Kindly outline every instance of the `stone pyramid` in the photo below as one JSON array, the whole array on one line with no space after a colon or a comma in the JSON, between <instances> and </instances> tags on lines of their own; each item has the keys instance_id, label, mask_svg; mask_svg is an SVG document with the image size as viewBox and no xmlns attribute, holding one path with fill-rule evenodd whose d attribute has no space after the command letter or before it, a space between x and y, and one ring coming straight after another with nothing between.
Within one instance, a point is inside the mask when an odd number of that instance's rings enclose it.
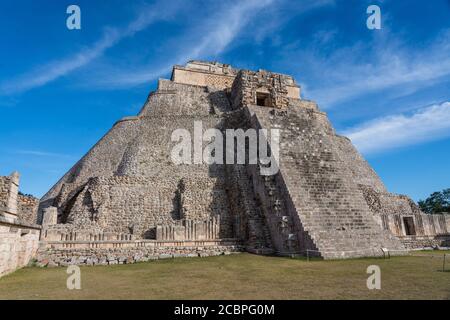
<instances>
[{"instance_id":1,"label":"stone pyramid","mask_svg":"<svg viewBox=\"0 0 450 320\"><path fill-rule=\"evenodd\" d=\"M42 223L47 213L56 215L57 224L45 226L47 241L67 240L104 241L111 239L127 241L179 241L179 246L187 246L186 241L226 240L241 244L247 250L253 253L287 255L316 255L327 259L383 255L383 247L400 254L406 248L382 221L380 213L398 212L398 208L409 214L421 213L409 198L388 193L380 179L347 138L336 134L325 113L313 102L300 98L300 88L291 76L261 70L257 71L241 70L219 63L192 61L185 66L175 66L170 80L159 79L157 91L151 93L138 115L124 118L117 122L103 138L58 181L41 200L38 221ZM278 170L274 175L261 175L262 164L197 163L189 164L175 164L171 157L175 143L172 134L179 128L195 136L195 122L201 123L203 130L214 128L223 132L227 129L279 129L280 135ZM377 210L373 204L374 196L382 207L391 209Z\"/></svg>"}]
</instances>

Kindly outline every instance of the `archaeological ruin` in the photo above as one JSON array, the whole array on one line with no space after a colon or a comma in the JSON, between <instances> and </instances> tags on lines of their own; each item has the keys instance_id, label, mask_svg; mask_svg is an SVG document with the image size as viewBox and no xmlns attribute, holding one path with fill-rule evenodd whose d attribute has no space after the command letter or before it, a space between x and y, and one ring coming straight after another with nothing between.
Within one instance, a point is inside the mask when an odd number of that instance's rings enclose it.
<instances>
[{"instance_id":1,"label":"archaeological ruin","mask_svg":"<svg viewBox=\"0 0 450 320\"><path fill-rule=\"evenodd\" d=\"M0 177L0 276L4 275L26 265L36 256L38 248L41 227L34 222L36 222L39 200L33 197L19 194L19 174L16 171L9 176Z\"/></svg>"},{"instance_id":2,"label":"archaeological ruin","mask_svg":"<svg viewBox=\"0 0 450 320\"><path fill-rule=\"evenodd\" d=\"M115 264L175 257L196 257L244 251L284 256L313 255L328 259L391 255L400 255L411 249L450 246L450 215L425 215L408 196L389 193L381 180L348 139L336 133L324 112L320 110L315 102L300 98L300 88L291 76L261 70L255 71L236 69L228 65L214 62L191 61L184 66L174 66L170 80L160 79L156 91L151 92L139 114L121 119L40 199L39 207L18 197L15 176L2 178L0 199L1 265L6 264L8 250L25 251L41 265L96 264ZM174 131L181 128L193 133L195 121L202 121L203 129L214 128L222 132L228 129L280 129L278 172L273 175L260 174L265 163L224 164L214 163L175 164L171 159ZM23 243L20 248L14 249L4 241ZM26 240L40 233L30 247ZM30 259L24 258L20 265Z\"/></svg>"}]
</instances>

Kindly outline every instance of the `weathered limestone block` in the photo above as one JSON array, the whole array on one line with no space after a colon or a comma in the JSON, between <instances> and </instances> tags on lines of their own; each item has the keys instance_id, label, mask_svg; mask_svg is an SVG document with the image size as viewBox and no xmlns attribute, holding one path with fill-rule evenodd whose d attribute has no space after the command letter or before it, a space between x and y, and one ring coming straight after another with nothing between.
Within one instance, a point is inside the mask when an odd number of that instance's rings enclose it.
<instances>
[{"instance_id":1,"label":"weathered limestone block","mask_svg":"<svg viewBox=\"0 0 450 320\"><path fill-rule=\"evenodd\" d=\"M11 177L10 185L9 198L8 196L7 209L8 213L15 215L17 215L17 204L19 188L19 182L20 176L18 172L13 172L10 177Z\"/></svg>"},{"instance_id":2,"label":"weathered limestone block","mask_svg":"<svg viewBox=\"0 0 450 320\"><path fill-rule=\"evenodd\" d=\"M40 230L38 226L27 225L9 222L6 218L0 217L0 277L14 271L18 268L25 266L36 256L39 244L39 238Z\"/></svg>"},{"instance_id":3,"label":"weathered limestone block","mask_svg":"<svg viewBox=\"0 0 450 320\"><path fill-rule=\"evenodd\" d=\"M19 220L32 224L36 224L37 222L37 215L39 203L39 199L36 198L32 196L26 195L18 195L18 212L17 216Z\"/></svg>"},{"instance_id":4,"label":"weathered limestone block","mask_svg":"<svg viewBox=\"0 0 450 320\"><path fill-rule=\"evenodd\" d=\"M20 176L18 172L13 172L10 176L4 177L0 177L0 215L6 219L11 222L15 221L18 217L18 204L19 182L19 178Z\"/></svg>"},{"instance_id":5,"label":"weathered limestone block","mask_svg":"<svg viewBox=\"0 0 450 320\"><path fill-rule=\"evenodd\" d=\"M175 225L158 225L156 228L156 240L210 240L219 238L220 222L220 216L215 216L211 218L204 221L185 220L179 221L179 223Z\"/></svg>"},{"instance_id":6,"label":"weathered limestone block","mask_svg":"<svg viewBox=\"0 0 450 320\"><path fill-rule=\"evenodd\" d=\"M162 259L168 259L186 257L204 257L230 254L244 251L244 247L238 243L231 241L224 243L206 243L198 242L193 242L188 246L174 246L171 242L162 243L157 247L149 245L143 246L119 247L112 248L100 247L92 249L74 248L61 248L43 251L41 250L37 256L37 264L41 266L67 266L71 264L86 265L102 265L127 264ZM151 241L146 243L151 245Z\"/></svg>"},{"instance_id":7,"label":"weathered limestone block","mask_svg":"<svg viewBox=\"0 0 450 320\"><path fill-rule=\"evenodd\" d=\"M45 227L57 224L57 220L58 212L56 207L49 207L44 209L42 225Z\"/></svg>"}]
</instances>

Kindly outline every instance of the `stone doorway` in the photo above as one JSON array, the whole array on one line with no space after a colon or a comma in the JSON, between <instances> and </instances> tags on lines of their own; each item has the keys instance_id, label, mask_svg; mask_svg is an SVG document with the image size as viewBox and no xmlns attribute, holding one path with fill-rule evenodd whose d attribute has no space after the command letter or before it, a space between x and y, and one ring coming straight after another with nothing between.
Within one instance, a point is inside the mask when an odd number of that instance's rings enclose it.
<instances>
[{"instance_id":1,"label":"stone doorway","mask_svg":"<svg viewBox=\"0 0 450 320\"><path fill-rule=\"evenodd\" d=\"M413 217L404 217L403 220L406 235L416 235L414 223Z\"/></svg>"},{"instance_id":2,"label":"stone doorway","mask_svg":"<svg viewBox=\"0 0 450 320\"><path fill-rule=\"evenodd\" d=\"M257 106L270 107L270 94L268 93L261 92L257 92L256 95L256 104Z\"/></svg>"}]
</instances>

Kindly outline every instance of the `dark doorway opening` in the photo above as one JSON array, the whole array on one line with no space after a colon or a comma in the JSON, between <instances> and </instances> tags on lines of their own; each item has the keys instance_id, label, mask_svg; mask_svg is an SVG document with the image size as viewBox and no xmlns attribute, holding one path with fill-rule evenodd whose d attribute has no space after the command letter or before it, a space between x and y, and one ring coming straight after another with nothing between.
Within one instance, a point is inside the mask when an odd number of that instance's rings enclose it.
<instances>
[{"instance_id":1,"label":"dark doorway opening","mask_svg":"<svg viewBox=\"0 0 450 320\"><path fill-rule=\"evenodd\" d=\"M406 235L416 235L414 223L413 217L404 217L403 220L405 228Z\"/></svg>"},{"instance_id":2,"label":"dark doorway opening","mask_svg":"<svg viewBox=\"0 0 450 320\"><path fill-rule=\"evenodd\" d=\"M257 92L256 95L256 103L258 106L269 107L270 105L270 95L267 93L261 93Z\"/></svg>"}]
</instances>

